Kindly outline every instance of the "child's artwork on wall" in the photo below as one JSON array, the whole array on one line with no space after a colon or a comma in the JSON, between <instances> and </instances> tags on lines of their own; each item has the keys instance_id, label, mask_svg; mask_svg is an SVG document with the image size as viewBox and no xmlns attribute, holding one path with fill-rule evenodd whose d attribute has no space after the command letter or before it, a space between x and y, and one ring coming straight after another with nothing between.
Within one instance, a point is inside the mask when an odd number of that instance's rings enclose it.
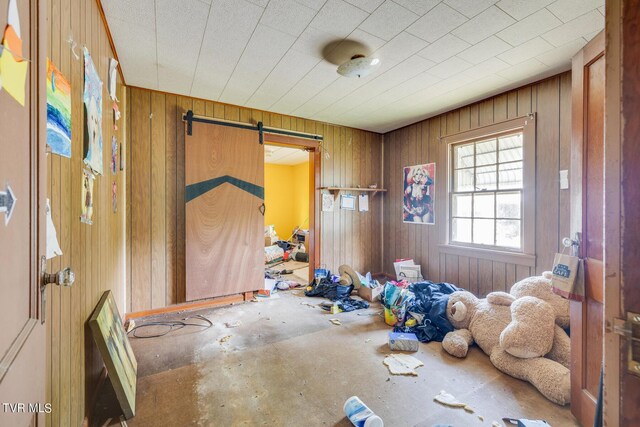
<instances>
[{"instance_id":1,"label":"child's artwork on wall","mask_svg":"<svg viewBox=\"0 0 640 427\"><path fill-rule=\"evenodd\" d=\"M3 89L18 102L21 106L25 106L25 87L29 61L23 55L23 42L21 37L20 20L19 13L16 0L10 0L8 9L7 24L4 31L0 48L0 90Z\"/></svg>"},{"instance_id":2,"label":"child's artwork on wall","mask_svg":"<svg viewBox=\"0 0 640 427\"><path fill-rule=\"evenodd\" d=\"M129 419L135 415L135 408L137 377L137 362L126 334L115 300L111 291L105 291L88 322L94 339L106 366L112 386L125 419Z\"/></svg>"},{"instance_id":3,"label":"child's artwork on wall","mask_svg":"<svg viewBox=\"0 0 640 427\"><path fill-rule=\"evenodd\" d=\"M118 145L117 140L115 136L113 136L112 139L111 161L111 171L114 176L117 172L118 165L117 161L118 151Z\"/></svg>"},{"instance_id":4,"label":"child's artwork on wall","mask_svg":"<svg viewBox=\"0 0 640 427\"><path fill-rule=\"evenodd\" d=\"M86 119L86 133L87 141L86 154L84 162L94 173L102 175L103 171L102 146L102 83L96 70L88 50L85 46L84 51L85 64L84 65L85 75L84 96L83 100L85 105Z\"/></svg>"},{"instance_id":5,"label":"child's artwork on wall","mask_svg":"<svg viewBox=\"0 0 640 427\"><path fill-rule=\"evenodd\" d=\"M403 222L407 223L430 224L435 224L434 204L435 192L435 163L404 167L403 180L404 186L403 209Z\"/></svg>"},{"instance_id":6,"label":"child's artwork on wall","mask_svg":"<svg viewBox=\"0 0 640 427\"><path fill-rule=\"evenodd\" d=\"M334 210L334 196L331 194L323 193L322 196L322 210L325 212L330 212Z\"/></svg>"},{"instance_id":7,"label":"child's artwork on wall","mask_svg":"<svg viewBox=\"0 0 640 427\"><path fill-rule=\"evenodd\" d=\"M83 171L82 190L81 194L82 198L81 222L88 224L92 224L93 202L93 186L95 177L90 171L84 170Z\"/></svg>"},{"instance_id":8,"label":"child's artwork on wall","mask_svg":"<svg viewBox=\"0 0 640 427\"><path fill-rule=\"evenodd\" d=\"M350 194L343 194L342 196L341 194L340 208L344 210L355 210L355 205L356 201L355 196L354 196Z\"/></svg>"},{"instance_id":9,"label":"child's artwork on wall","mask_svg":"<svg viewBox=\"0 0 640 427\"><path fill-rule=\"evenodd\" d=\"M112 184L112 209L113 213L116 213L117 211L117 182L114 180Z\"/></svg>"},{"instance_id":10,"label":"child's artwork on wall","mask_svg":"<svg viewBox=\"0 0 640 427\"><path fill-rule=\"evenodd\" d=\"M69 83L53 63L47 58L47 83L46 87L47 99L47 143L51 149L53 154L57 154L69 158L71 157L71 89Z\"/></svg>"}]
</instances>

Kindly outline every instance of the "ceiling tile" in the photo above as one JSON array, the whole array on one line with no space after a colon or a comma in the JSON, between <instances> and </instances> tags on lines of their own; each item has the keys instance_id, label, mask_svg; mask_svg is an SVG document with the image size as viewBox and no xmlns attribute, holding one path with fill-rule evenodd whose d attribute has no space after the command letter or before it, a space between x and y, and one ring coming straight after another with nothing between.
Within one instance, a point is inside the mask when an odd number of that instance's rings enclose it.
<instances>
[{"instance_id":1,"label":"ceiling tile","mask_svg":"<svg viewBox=\"0 0 640 427\"><path fill-rule=\"evenodd\" d=\"M564 22L570 21L592 10L604 6L604 0L558 0L547 6L547 9Z\"/></svg>"},{"instance_id":2,"label":"ceiling tile","mask_svg":"<svg viewBox=\"0 0 640 427\"><path fill-rule=\"evenodd\" d=\"M434 7L441 1L439 0L393 0L397 3L409 10L421 16L425 14Z\"/></svg>"},{"instance_id":3,"label":"ceiling tile","mask_svg":"<svg viewBox=\"0 0 640 427\"><path fill-rule=\"evenodd\" d=\"M561 25L561 21L546 9L541 10L527 17L502 31L497 34L500 38L515 46L519 45L525 42L549 31Z\"/></svg>"},{"instance_id":4,"label":"ceiling tile","mask_svg":"<svg viewBox=\"0 0 640 427\"><path fill-rule=\"evenodd\" d=\"M242 0L215 0L212 6L205 32L200 55L191 92L191 95L203 98L218 100L258 22L263 11L261 7Z\"/></svg>"},{"instance_id":5,"label":"ceiling tile","mask_svg":"<svg viewBox=\"0 0 640 427\"><path fill-rule=\"evenodd\" d=\"M253 100L263 96L269 103L264 102L256 108L264 109L269 107L273 104L285 94L315 66L319 62L318 58L301 53L293 50L289 50L274 68L248 102L253 105Z\"/></svg>"},{"instance_id":6,"label":"ceiling tile","mask_svg":"<svg viewBox=\"0 0 640 427\"><path fill-rule=\"evenodd\" d=\"M349 3L369 13L374 12L385 0L345 0Z\"/></svg>"},{"instance_id":7,"label":"ceiling tile","mask_svg":"<svg viewBox=\"0 0 640 427\"><path fill-rule=\"evenodd\" d=\"M602 29L604 28L604 17L596 10L583 15L550 31L543 35L543 38L555 46L560 46L578 38Z\"/></svg>"},{"instance_id":8,"label":"ceiling tile","mask_svg":"<svg viewBox=\"0 0 640 427\"><path fill-rule=\"evenodd\" d=\"M497 56L500 58L500 59L512 65L517 64L541 54L554 48L553 46L540 37L536 37Z\"/></svg>"},{"instance_id":9,"label":"ceiling tile","mask_svg":"<svg viewBox=\"0 0 640 427\"><path fill-rule=\"evenodd\" d=\"M477 64L508 50L512 46L502 40L494 36L492 36L480 42L457 54L457 56L473 64Z\"/></svg>"},{"instance_id":10,"label":"ceiling tile","mask_svg":"<svg viewBox=\"0 0 640 427\"><path fill-rule=\"evenodd\" d=\"M463 15L446 5L441 3L432 9L407 29L408 32L429 42L434 42L438 39L464 23L467 19Z\"/></svg>"},{"instance_id":11,"label":"ceiling tile","mask_svg":"<svg viewBox=\"0 0 640 427\"><path fill-rule=\"evenodd\" d=\"M328 0L312 21L310 25L325 32L342 38L348 35L363 21L368 17L368 13L356 7L341 0Z\"/></svg>"},{"instance_id":12,"label":"ceiling tile","mask_svg":"<svg viewBox=\"0 0 640 427\"><path fill-rule=\"evenodd\" d=\"M311 55L321 59L323 58L323 51L324 47L333 42L337 42L341 40L334 35L323 31L313 27L309 26L300 35L292 46L291 49Z\"/></svg>"},{"instance_id":13,"label":"ceiling tile","mask_svg":"<svg viewBox=\"0 0 640 427\"><path fill-rule=\"evenodd\" d=\"M383 66L393 63L398 63L415 54L426 47L429 44L423 40L405 32L402 32L375 52L374 52L373 56L379 57Z\"/></svg>"},{"instance_id":14,"label":"ceiling tile","mask_svg":"<svg viewBox=\"0 0 640 427\"><path fill-rule=\"evenodd\" d=\"M467 0L444 0L447 4L458 11L464 15L468 18L471 18L490 7L491 6L496 3L496 0L475 0L471 1Z\"/></svg>"},{"instance_id":15,"label":"ceiling tile","mask_svg":"<svg viewBox=\"0 0 640 427\"><path fill-rule=\"evenodd\" d=\"M270 0L270 1L260 21L260 23L288 34L299 36L309 24L317 12L315 10L291 0Z\"/></svg>"},{"instance_id":16,"label":"ceiling tile","mask_svg":"<svg viewBox=\"0 0 640 427\"><path fill-rule=\"evenodd\" d=\"M242 106L258 87L284 55L294 41L295 37L259 24L256 28L237 66L220 98L221 101Z\"/></svg>"},{"instance_id":17,"label":"ceiling tile","mask_svg":"<svg viewBox=\"0 0 640 427\"><path fill-rule=\"evenodd\" d=\"M556 0L500 0L496 5L501 9L517 20L521 20L530 15L543 8Z\"/></svg>"},{"instance_id":18,"label":"ceiling tile","mask_svg":"<svg viewBox=\"0 0 640 427\"><path fill-rule=\"evenodd\" d=\"M122 68L127 84L142 87L154 89L158 88L157 60L156 49L156 35L155 30L149 30L142 27L134 26L127 22L114 18L109 18L109 25L114 42L118 46L127 46L127 49L118 49L118 59ZM132 39L139 42L132 44L128 42Z\"/></svg>"},{"instance_id":19,"label":"ceiling tile","mask_svg":"<svg viewBox=\"0 0 640 427\"><path fill-rule=\"evenodd\" d=\"M296 2L311 8L317 11L321 9L324 4L326 0L295 0Z\"/></svg>"},{"instance_id":20,"label":"ceiling tile","mask_svg":"<svg viewBox=\"0 0 640 427\"><path fill-rule=\"evenodd\" d=\"M159 86L168 88L167 91L178 93L189 93L192 83L201 47L210 6L198 0L187 0L177 3L172 0L157 0L157 45Z\"/></svg>"},{"instance_id":21,"label":"ceiling tile","mask_svg":"<svg viewBox=\"0 0 640 427\"><path fill-rule=\"evenodd\" d=\"M422 50L417 54L425 58L433 61L437 63L441 62L451 57L464 50L471 45L468 43L450 34L447 34Z\"/></svg>"},{"instance_id":22,"label":"ceiling tile","mask_svg":"<svg viewBox=\"0 0 640 427\"><path fill-rule=\"evenodd\" d=\"M470 20L452 32L454 35L472 44L476 43L490 36L514 23L516 21L497 7L492 6Z\"/></svg>"},{"instance_id":23,"label":"ceiling tile","mask_svg":"<svg viewBox=\"0 0 640 427\"><path fill-rule=\"evenodd\" d=\"M473 65L469 63L458 57L454 56L435 66L430 69L429 73L437 77L445 79L449 77L459 73L470 67Z\"/></svg>"},{"instance_id":24,"label":"ceiling tile","mask_svg":"<svg viewBox=\"0 0 640 427\"><path fill-rule=\"evenodd\" d=\"M390 40L405 29L409 25L419 18L417 15L390 0L387 0L368 17L359 27L361 29L369 33L386 40Z\"/></svg>"},{"instance_id":25,"label":"ceiling tile","mask_svg":"<svg viewBox=\"0 0 640 427\"><path fill-rule=\"evenodd\" d=\"M509 67L509 64L506 63L498 59L499 58L492 57L479 64L475 65L462 73L476 80L481 79L494 74L505 69Z\"/></svg>"},{"instance_id":26,"label":"ceiling tile","mask_svg":"<svg viewBox=\"0 0 640 427\"><path fill-rule=\"evenodd\" d=\"M542 54L537 55L537 59L549 67L555 67L563 64L567 66L571 65L571 59L587 42L582 38L578 38L566 44L548 51Z\"/></svg>"},{"instance_id":27,"label":"ceiling tile","mask_svg":"<svg viewBox=\"0 0 640 427\"><path fill-rule=\"evenodd\" d=\"M543 73L547 68L545 65L536 59L533 58L518 64L510 67L497 74L511 81L521 81L533 76Z\"/></svg>"},{"instance_id":28,"label":"ceiling tile","mask_svg":"<svg viewBox=\"0 0 640 427\"><path fill-rule=\"evenodd\" d=\"M128 23L137 25L135 27L151 30L155 30L156 26L155 0L143 0L132 2L128 0L112 0L101 2L106 16L109 18L115 18Z\"/></svg>"}]
</instances>

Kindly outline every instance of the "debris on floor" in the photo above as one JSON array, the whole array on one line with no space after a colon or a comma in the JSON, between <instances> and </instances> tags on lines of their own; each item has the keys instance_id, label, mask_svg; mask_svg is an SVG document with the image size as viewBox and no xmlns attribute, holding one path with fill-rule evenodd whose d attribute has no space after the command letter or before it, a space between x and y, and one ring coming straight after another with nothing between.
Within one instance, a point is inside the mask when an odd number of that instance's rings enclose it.
<instances>
[{"instance_id":1,"label":"debris on floor","mask_svg":"<svg viewBox=\"0 0 640 427\"><path fill-rule=\"evenodd\" d=\"M335 325L341 325L341 321L340 320L336 318L331 318L333 319L329 319L330 322Z\"/></svg>"},{"instance_id":2,"label":"debris on floor","mask_svg":"<svg viewBox=\"0 0 640 427\"><path fill-rule=\"evenodd\" d=\"M419 374L414 370L417 368L425 365L421 361L412 356L404 354L391 354L386 357L383 362L388 368L390 373L394 375L407 375L416 376Z\"/></svg>"},{"instance_id":3,"label":"debris on floor","mask_svg":"<svg viewBox=\"0 0 640 427\"><path fill-rule=\"evenodd\" d=\"M219 343L222 344L227 342L231 339L232 335L226 335L218 340Z\"/></svg>"},{"instance_id":4,"label":"debris on floor","mask_svg":"<svg viewBox=\"0 0 640 427\"><path fill-rule=\"evenodd\" d=\"M361 399L356 396L351 396L344 404L343 409L347 417L354 426L383 427L384 424L381 418L374 413L368 406L363 403Z\"/></svg>"},{"instance_id":5,"label":"debris on floor","mask_svg":"<svg viewBox=\"0 0 640 427\"><path fill-rule=\"evenodd\" d=\"M227 328L232 328L239 327L241 325L241 321L239 320L232 322L226 322L225 324Z\"/></svg>"},{"instance_id":6,"label":"debris on floor","mask_svg":"<svg viewBox=\"0 0 640 427\"><path fill-rule=\"evenodd\" d=\"M434 401L449 407L459 407L463 408L467 406L465 403L460 402L452 395L443 390L441 390L439 394L434 397Z\"/></svg>"},{"instance_id":7,"label":"debris on floor","mask_svg":"<svg viewBox=\"0 0 640 427\"><path fill-rule=\"evenodd\" d=\"M492 423L492 427L503 427L502 424L498 423L500 422L494 421Z\"/></svg>"},{"instance_id":8,"label":"debris on floor","mask_svg":"<svg viewBox=\"0 0 640 427\"><path fill-rule=\"evenodd\" d=\"M501 419L507 426L511 425L519 427L552 427L546 421L542 420L517 419L506 417Z\"/></svg>"},{"instance_id":9,"label":"debris on floor","mask_svg":"<svg viewBox=\"0 0 640 427\"><path fill-rule=\"evenodd\" d=\"M388 339L388 345L391 350L406 351L414 352L418 351L419 347L419 342L415 334L411 333L403 333L389 332Z\"/></svg>"},{"instance_id":10,"label":"debris on floor","mask_svg":"<svg viewBox=\"0 0 640 427\"><path fill-rule=\"evenodd\" d=\"M299 304L304 305L309 307L312 308L316 308L318 305L314 304L304 301Z\"/></svg>"},{"instance_id":11,"label":"debris on floor","mask_svg":"<svg viewBox=\"0 0 640 427\"><path fill-rule=\"evenodd\" d=\"M309 297L323 297L328 299L334 303L325 303L320 307L333 313L337 310L347 312L367 308L369 308L369 303L361 299L355 299L350 297L351 293L354 289L354 283L345 284L341 284L341 280L344 281L347 279L335 275L331 275L329 271L325 269L317 269L314 282L308 286L305 291L305 295Z\"/></svg>"}]
</instances>

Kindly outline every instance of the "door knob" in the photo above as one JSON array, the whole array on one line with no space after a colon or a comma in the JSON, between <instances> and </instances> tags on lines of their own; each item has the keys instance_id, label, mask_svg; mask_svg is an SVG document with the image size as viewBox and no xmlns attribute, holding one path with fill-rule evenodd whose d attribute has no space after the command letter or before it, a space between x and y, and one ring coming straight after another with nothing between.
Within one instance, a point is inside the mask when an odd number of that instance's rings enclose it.
<instances>
[{"instance_id":1,"label":"door knob","mask_svg":"<svg viewBox=\"0 0 640 427\"><path fill-rule=\"evenodd\" d=\"M42 285L46 286L48 284L55 284L59 286L63 286L68 287L74 283L75 279L75 273L68 267L64 269L57 272L58 273L51 274L44 272L42 279Z\"/></svg>"},{"instance_id":2,"label":"door knob","mask_svg":"<svg viewBox=\"0 0 640 427\"><path fill-rule=\"evenodd\" d=\"M46 259L43 255L41 258L41 270L40 293L40 301L41 305L40 316L41 323L44 324L46 316L45 317L46 307L46 288L48 284L54 284L65 287L69 287L75 282L75 274L69 267L52 274L46 272Z\"/></svg>"}]
</instances>

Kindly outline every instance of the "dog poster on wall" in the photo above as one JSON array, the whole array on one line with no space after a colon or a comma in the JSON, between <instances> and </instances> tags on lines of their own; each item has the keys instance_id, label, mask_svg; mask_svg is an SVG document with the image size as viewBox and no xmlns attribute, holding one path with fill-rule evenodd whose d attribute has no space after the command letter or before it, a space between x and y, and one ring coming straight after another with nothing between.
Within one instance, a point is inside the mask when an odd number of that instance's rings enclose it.
<instances>
[{"instance_id":1,"label":"dog poster on wall","mask_svg":"<svg viewBox=\"0 0 640 427\"><path fill-rule=\"evenodd\" d=\"M421 165L409 166L403 168L403 183L404 187L403 200L403 222L408 223L427 224L431 225L435 224L434 200L435 196L435 163Z\"/></svg>"}]
</instances>

